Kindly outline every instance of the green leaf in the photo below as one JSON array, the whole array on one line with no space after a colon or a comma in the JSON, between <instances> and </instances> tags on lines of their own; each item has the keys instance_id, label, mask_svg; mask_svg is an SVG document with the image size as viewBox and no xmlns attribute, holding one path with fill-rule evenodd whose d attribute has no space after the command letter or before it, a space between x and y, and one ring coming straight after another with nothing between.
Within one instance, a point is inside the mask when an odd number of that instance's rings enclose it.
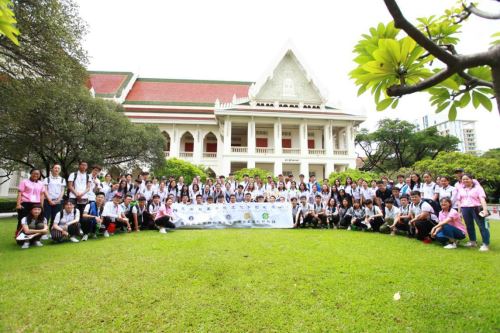
<instances>
[{"instance_id":1,"label":"green leaf","mask_svg":"<svg viewBox=\"0 0 500 333\"><path fill-rule=\"evenodd\" d=\"M448 118L450 121L454 121L456 119L457 115L457 109L455 105L452 105L449 110L448 117Z\"/></svg>"},{"instance_id":2,"label":"green leaf","mask_svg":"<svg viewBox=\"0 0 500 333\"><path fill-rule=\"evenodd\" d=\"M481 94L476 91L473 91L472 94L472 102L475 109L477 109L478 108L480 104L480 100L478 96L479 95Z\"/></svg>"},{"instance_id":3,"label":"green leaf","mask_svg":"<svg viewBox=\"0 0 500 333\"><path fill-rule=\"evenodd\" d=\"M454 80L451 78L449 78L439 83L439 86L441 86L454 90L458 90L460 89L458 83Z\"/></svg>"},{"instance_id":4,"label":"green leaf","mask_svg":"<svg viewBox=\"0 0 500 333\"><path fill-rule=\"evenodd\" d=\"M436 113L440 113L441 112L449 106L450 102L451 101L447 101L442 104L438 105L438 108L436 109Z\"/></svg>"},{"instance_id":5,"label":"green leaf","mask_svg":"<svg viewBox=\"0 0 500 333\"><path fill-rule=\"evenodd\" d=\"M469 91L466 91L460 99L459 103L460 107L464 108L466 106L470 103L471 99L471 97Z\"/></svg>"},{"instance_id":6,"label":"green leaf","mask_svg":"<svg viewBox=\"0 0 500 333\"><path fill-rule=\"evenodd\" d=\"M393 98L386 98L378 103L376 109L378 111L382 111L386 109L386 108L390 106L393 101Z\"/></svg>"},{"instance_id":7,"label":"green leaf","mask_svg":"<svg viewBox=\"0 0 500 333\"><path fill-rule=\"evenodd\" d=\"M489 111L493 110L492 109L492 103L490 99L486 96L480 93L477 93L477 98L482 105Z\"/></svg>"},{"instance_id":8,"label":"green leaf","mask_svg":"<svg viewBox=\"0 0 500 333\"><path fill-rule=\"evenodd\" d=\"M391 106L392 109L396 109L396 106L397 108L399 102L399 98L395 98L394 101Z\"/></svg>"}]
</instances>

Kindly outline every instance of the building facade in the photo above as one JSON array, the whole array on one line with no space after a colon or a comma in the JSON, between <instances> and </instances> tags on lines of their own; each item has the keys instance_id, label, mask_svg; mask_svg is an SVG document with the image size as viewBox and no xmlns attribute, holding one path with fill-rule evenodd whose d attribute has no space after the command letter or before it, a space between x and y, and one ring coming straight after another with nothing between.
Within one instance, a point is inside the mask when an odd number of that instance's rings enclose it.
<instances>
[{"instance_id":1,"label":"building facade","mask_svg":"<svg viewBox=\"0 0 500 333\"><path fill-rule=\"evenodd\" d=\"M226 175L242 168L259 167L275 174L286 173L314 174L318 177L324 177L335 171L340 171L356 165L356 156L354 148L354 139L357 126L365 120L364 116L338 109L327 105L324 91L298 58L294 50L286 48L259 81L253 82L141 78L130 72L90 72L91 87L96 97L111 99L123 105L126 116L136 123L155 123L165 136L165 158L175 157L208 167L213 173Z\"/></svg>"},{"instance_id":2,"label":"building facade","mask_svg":"<svg viewBox=\"0 0 500 333\"><path fill-rule=\"evenodd\" d=\"M435 126L440 135L450 135L458 138L460 142L458 145L458 150L463 153L480 154L479 150L477 149L476 138L475 120L457 119L453 121L449 121L446 114L443 113L439 114L428 114L414 122L418 130L422 130L430 127Z\"/></svg>"}]
</instances>

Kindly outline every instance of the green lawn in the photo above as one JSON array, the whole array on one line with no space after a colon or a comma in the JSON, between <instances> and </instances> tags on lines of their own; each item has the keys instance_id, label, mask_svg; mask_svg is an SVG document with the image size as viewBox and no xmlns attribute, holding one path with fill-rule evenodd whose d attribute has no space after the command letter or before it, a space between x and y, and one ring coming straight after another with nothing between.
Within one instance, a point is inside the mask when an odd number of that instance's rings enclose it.
<instances>
[{"instance_id":1,"label":"green lawn","mask_svg":"<svg viewBox=\"0 0 500 333\"><path fill-rule=\"evenodd\" d=\"M483 253L470 249L446 250L402 237L337 230L180 230L164 235L154 232L143 232L74 244L47 245L42 248L18 249L12 237L15 224L12 220L0 220L0 332L87 332L91 331L164 332L208 331L213 332L327 332L339 331L362 332L500 332L500 223L492 223L492 252ZM393 301L393 294L401 291L401 300Z\"/></svg>"}]
</instances>

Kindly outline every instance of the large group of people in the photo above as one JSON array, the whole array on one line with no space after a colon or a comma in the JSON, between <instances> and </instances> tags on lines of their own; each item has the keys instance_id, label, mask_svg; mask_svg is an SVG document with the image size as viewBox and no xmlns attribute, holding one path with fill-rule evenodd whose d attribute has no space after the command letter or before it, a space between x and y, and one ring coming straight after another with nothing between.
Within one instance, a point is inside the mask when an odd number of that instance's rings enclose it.
<instances>
[{"instance_id":1,"label":"large group of people","mask_svg":"<svg viewBox=\"0 0 500 333\"><path fill-rule=\"evenodd\" d=\"M75 243L102 235L108 237L119 231L126 232L146 230L156 230L163 234L176 227L172 204L177 203L185 205L218 204L245 202L291 202L293 228L316 228L372 231L394 235L404 235L429 243L434 240L443 244L445 249L456 249L461 239L470 238L465 247L477 247L475 223L479 226L482 241L480 251L489 251L489 228L485 217L489 214L484 190L478 181L461 169L455 170L456 180L443 176L434 177L429 173L398 176L396 182L384 177L377 181L355 180L348 177L344 182L337 178L332 185L327 178L319 181L313 176L306 178L301 174L297 180L292 174L262 179L258 176L246 175L239 181L231 174L202 182L201 177L194 177L190 184L185 183L183 177L151 178L148 172L142 172L135 180L130 173L115 179L108 173L101 180L101 167L95 164L89 172L87 163L82 161L75 172L71 173L67 180L60 175L61 167L57 163L53 166L49 175L42 180L40 170L31 170L29 178L21 181L17 200L18 226L16 233L16 241L25 249L31 245L43 246L42 240L50 238L55 242L71 241Z\"/></svg>"}]
</instances>

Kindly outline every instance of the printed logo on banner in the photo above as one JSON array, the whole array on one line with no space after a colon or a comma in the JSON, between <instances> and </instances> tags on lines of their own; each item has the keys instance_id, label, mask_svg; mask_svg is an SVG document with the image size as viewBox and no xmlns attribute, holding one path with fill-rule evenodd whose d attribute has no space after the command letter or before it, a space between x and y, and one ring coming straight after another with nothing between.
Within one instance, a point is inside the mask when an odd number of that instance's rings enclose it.
<instances>
[{"instance_id":1,"label":"printed logo on banner","mask_svg":"<svg viewBox=\"0 0 500 333\"><path fill-rule=\"evenodd\" d=\"M244 218L245 220L249 220L251 217L251 213L249 212L245 212L244 214Z\"/></svg>"},{"instance_id":2,"label":"printed logo on banner","mask_svg":"<svg viewBox=\"0 0 500 333\"><path fill-rule=\"evenodd\" d=\"M191 221L195 220L194 219L194 216L189 216L188 220L189 219Z\"/></svg>"},{"instance_id":3,"label":"printed logo on banner","mask_svg":"<svg viewBox=\"0 0 500 333\"><path fill-rule=\"evenodd\" d=\"M227 220L231 220L231 216L232 215L228 214L225 216Z\"/></svg>"},{"instance_id":4,"label":"printed logo on banner","mask_svg":"<svg viewBox=\"0 0 500 333\"><path fill-rule=\"evenodd\" d=\"M266 212L262 214L262 219L267 220L269 219L269 214Z\"/></svg>"}]
</instances>

